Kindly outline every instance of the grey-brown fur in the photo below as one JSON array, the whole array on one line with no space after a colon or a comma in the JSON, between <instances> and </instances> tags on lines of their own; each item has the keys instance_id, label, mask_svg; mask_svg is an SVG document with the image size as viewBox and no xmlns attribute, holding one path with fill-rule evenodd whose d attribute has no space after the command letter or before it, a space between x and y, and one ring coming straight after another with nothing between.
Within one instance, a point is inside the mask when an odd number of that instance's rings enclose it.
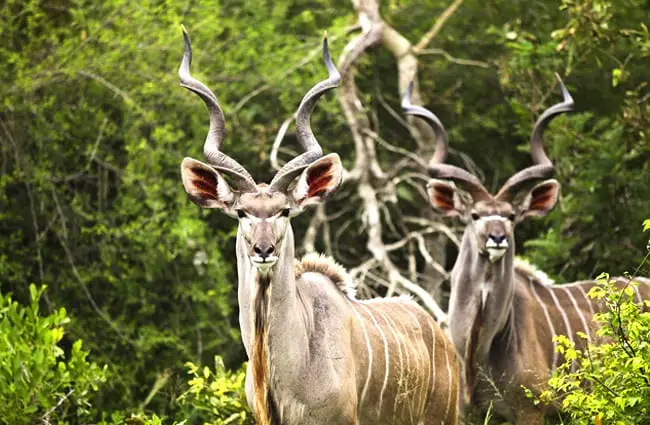
<instances>
[{"instance_id":1,"label":"grey-brown fur","mask_svg":"<svg viewBox=\"0 0 650 425\"><path fill-rule=\"evenodd\" d=\"M580 331L595 339L596 325L592 320L593 313L602 310L603 305L585 296L595 282L585 281L564 285L548 285L529 268L514 268L514 252L510 249L500 261L494 264L472 251L472 247L464 236L458 261L452 272L452 292L449 317L452 338L460 353L473 353L473 363L466 366L466 383L473 386L464 388L469 403L483 413L491 403L498 415L517 424L543 424L543 415L555 413L555 406L535 406L522 390L522 385L538 393L545 388L551 373L564 360L554 351L553 335L564 334L573 340L578 348L584 348L586 342L576 334ZM635 290L635 299L639 301L650 297L650 281L640 278L641 285ZM487 298L483 317L478 316L482 287L488 287L490 292ZM484 321L478 338L472 340L468 331L478 321ZM618 285L626 285L627 279L617 278Z\"/></svg>"},{"instance_id":2,"label":"grey-brown fur","mask_svg":"<svg viewBox=\"0 0 650 425\"><path fill-rule=\"evenodd\" d=\"M323 424L327 423L364 424L458 424L459 363L452 344L429 315L413 301L407 298L366 301L355 300L343 291L349 278L340 274L339 266L325 258L310 258L285 269L285 256L293 255L292 230L288 228L276 268L270 274L267 309L258 303L250 318L241 318L242 335L254 335L247 346L254 347L261 346L268 357L264 360L252 354L247 377L247 397L252 406L264 406L268 412L256 412L257 418L268 418L268 423L275 425L274 416L286 424ZM240 277L240 299L264 286L252 264ZM263 332L245 330L246 323L264 323ZM256 375L265 376L261 392L255 387ZM265 341L255 341L255 335L265 335ZM238 262L249 264L247 257L240 256ZM269 372L259 371L267 366ZM238 236L239 246L243 242Z\"/></svg>"},{"instance_id":3,"label":"grey-brown fur","mask_svg":"<svg viewBox=\"0 0 650 425\"><path fill-rule=\"evenodd\" d=\"M579 332L594 336L593 314L601 308L586 297L593 282L579 282L575 284L552 286L537 278L536 274L523 264L515 265L514 225L527 217L545 215L553 208L559 196L560 184L554 178L554 165L543 149L543 132L553 118L573 109L574 101L558 75L563 101L545 110L536 122L531 135L530 149L534 164L512 175L495 195L490 194L477 177L461 168L444 163L448 149L447 135L441 122L431 111L410 103L410 89L401 104L406 113L426 120L437 134L436 149L428 165L430 180L427 187L432 206L443 214L461 218L466 224L457 259L451 273L451 294L449 304L450 333L455 346L464 359L464 400L467 404L482 407L483 413L491 403L495 412L517 425L542 424L544 414L553 411L554 406L536 406L526 395L522 386L537 393L545 387L552 371L561 361L555 351L554 335L565 334L580 348L586 343L575 335ZM636 293L639 302L648 295L648 280Z\"/></svg>"},{"instance_id":4,"label":"grey-brown fur","mask_svg":"<svg viewBox=\"0 0 650 425\"><path fill-rule=\"evenodd\" d=\"M209 165L188 157L181 164L182 181L189 198L201 207L219 209L238 220L236 249L240 330L249 361L246 377L246 396L259 425L354 425L358 424L417 425L458 424L459 366L451 343L429 315L412 301L401 298L370 302L357 301L347 292L351 282L344 269L327 259L310 256L297 263L290 219L303 211L307 205L323 202L342 183L343 167L337 154L324 155L309 125L309 118L318 98L338 85L340 77L330 58L325 39L322 47L329 78L316 84L304 97L296 114L297 137L305 152L285 164L269 185L255 183L246 170L220 150L224 132L224 118L215 96L205 85L190 75L191 50L187 34L185 52L179 74L183 85L200 96L210 111L210 130L204 146ZM230 174L239 185L232 188L222 173Z\"/></svg>"}]
</instances>

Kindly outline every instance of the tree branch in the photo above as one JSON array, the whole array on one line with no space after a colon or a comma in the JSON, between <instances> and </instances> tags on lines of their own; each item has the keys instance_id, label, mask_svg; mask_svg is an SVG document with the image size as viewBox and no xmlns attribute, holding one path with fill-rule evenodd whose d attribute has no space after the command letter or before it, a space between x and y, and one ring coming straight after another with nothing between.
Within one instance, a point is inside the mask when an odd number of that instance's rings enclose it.
<instances>
[{"instance_id":1,"label":"tree branch","mask_svg":"<svg viewBox=\"0 0 650 425\"><path fill-rule=\"evenodd\" d=\"M436 37L450 17L451 17L461 4L462 4L463 0L454 0L441 15L439 15L431 29L426 33L413 49L414 54L417 55L430 43L432 39Z\"/></svg>"}]
</instances>

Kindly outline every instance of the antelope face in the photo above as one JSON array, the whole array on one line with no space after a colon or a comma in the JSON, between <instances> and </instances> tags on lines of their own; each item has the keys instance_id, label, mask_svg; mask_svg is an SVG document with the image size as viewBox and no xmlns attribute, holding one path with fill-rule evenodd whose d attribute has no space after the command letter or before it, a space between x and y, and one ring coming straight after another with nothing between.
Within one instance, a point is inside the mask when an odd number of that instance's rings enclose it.
<instances>
[{"instance_id":1,"label":"antelope face","mask_svg":"<svg viewBox=\"0 0 650 425\"><path fill-rule=\"evenodd\" d=\"M491 201L479 201L470 210L470 216L468 222L468 226L476 239L476 244L481 254L487 254L492 263L502 258L512 243L515 218L516 218L514 209L511 204L505 202Z\"/></svg>"},{"instance_id":2,"label":"antelope face","mask_svg":"<svg viewBox=\"0 0 650 425\"><path fill-rule=\"evenodd\" d=\"M258 269L266 271L272 267L278 259L277 253L280 251L283 240L289 224L289 220L292 209L289 197L282 193L269 191L268 185L260 185L260 191L256 193L248 193L242 194L234 208L239 221L239 229L247 244L249 259Z\"/></svg>"},{"instance_id":3,"label":"antelope face","mask_svg":"<svg viewBox=\"0 0 650 425\"><path fill-rule=\"evenodd\" d=\"M552 179L541 182L529 190L522 190L509 201L499 199L498 195L492 196L486 191L474 196L468 193L458 191L454 181L431 179L427 186L428 192L432 206L443 215L460 217L467 225L466 232L470 232L475 241L479 254L486 255L492 263L501 259L509 249L514 249L514 225L528 216L537 215L546 215L553 207L558 199L560 185L556 180Z\"/></svg>"},{"instance_id":4,"label":"antelope face","mask_svg":"<svg viewBox=\"0 0 650 425\"><path fill-rule=\"evenodd\" d=\"M335 154L329 154L313 162L300 173L287 188L274 187L274 185L259 184L242 191L234 191L216 169L212 166L190 158L185 158L181 166L183 183L191 201L204 208L218 208L228 215L239 220L239 231L247 246L247 252L250 262L262 273L268 273L278 261L290 223L290 218L301 213L306 206L321 202L339 187L341 182L343 169L339 156Z\"/></svg>"},{"instance_id":5,"label":"antelope face","mask_svg":"<svg viewBox=\"0 0 650 425\"><path fill-rule=\"evenodd\" d=\"M444 162L448 152L448 141L446 132L438 117L428 109L411 104L412 81L402 101L402 108L406 114L422 118L430 125L436 135L436 144L435 151L428 164L428 173L432 178L427 185L427 191L433 207L440 212L448 216L459 216L468 223L466 231L473 234L479 253L488 253L490 261L495 262L502 258L513 243L514 223L528 216L545 215L550 211L557 201L560 185L556 180L548 178L554 174L554 166L544 151L543 144L543 134L548 123L559 114L573 110L574 103L572 98L559 76L556 74L562 92L563 100L544 111L536 123L531 134L530 151L535 165L527 167L510 177L495 195L490 194L477 177L464 169ZM459 193L457 189L457 185L463 190Z\"/></svg>"},{"instance_id":6,"label":"antelope face","mask_svg":"<svg viewBox=\"0 0 650 425\"><path fill-rule=\"evenodd\" d=\"M249 261L263 273L267 273L281 259L282 245L288 230L290 216L299 214L305 206L321 202L341 184L343 172L341 161L337 154L322 156L322 150L310 127L310 117L316 102L324 93L338 86L340 76L329 54L327 38L323 38L323 59L328 72L328 78L314 85L303 98L296 114L296 134L305 151L285 164L276 174L270 184L256 184L249 172L236 161L220 150L225 132L225 118L214 93L205 85L190 74L192 51L189 36L183 29L185 48L179 71L181 85L201 97L209 110L210 126L204 146L204 152L210 164L206 164L191 158L185 158L181 165L181 174L184 187L190 199L202 208L217 208L239 220L238 235L246 242ZM227 174L236 186L231 187L222 174ZM284 260L292 263L293 257Z\"/></svg>"}]
</instances>

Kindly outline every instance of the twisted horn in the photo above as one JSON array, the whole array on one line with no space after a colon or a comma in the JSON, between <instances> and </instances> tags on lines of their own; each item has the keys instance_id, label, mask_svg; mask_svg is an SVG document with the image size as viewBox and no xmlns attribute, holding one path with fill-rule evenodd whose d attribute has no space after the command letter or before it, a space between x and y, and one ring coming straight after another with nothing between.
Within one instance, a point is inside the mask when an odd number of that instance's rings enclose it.
<instances>
[{"instance_id":1,"label":"twisted horn","mask_svg":"<svg viewBox=\"0 0 650 425\"><path fill-rule=\"evenodd\" d=\"M425 120L432 128L436 136L436 146L433 155L428 164L427 171L432 178L446 179L452 180L471 194L472 198L476 201L490 199L489 193L478 179L478 178L465 170L455 166L443 163L446 158L448 150L448 140L446 132L443 125L435 114L423 107L411 104L411 100L412 92L414 83L411 81L403 98L401 105L405 114L410 115L417 116Z\"/></svg>"},{"instance_id":2,"label":"twisted horn","mask_svg":"<svg viewBox=\"0 0 650 425\"><path fill-rule=\"evenodd\" d=\"M530 146L531 154L534 165L526 168L518 172L507 180L495 197L499 200L507 200L513 195L523 188L540 180L547 179L554 175L554 167L552 162L544 151L543 142L543 135L546 128L552 119L564 112L569 112L573 110L574 105L574 101L559 75L556 73L555 75L560 85L563 101L552 106L545 110L536 122L531 135Z\"/></svg>"},{"instance_id":3,"label":"twisted horn","mask_svg":"<svg viewBox=\"0 0 650 425\"><path fill-rule=\"evenodd\" d=\"M296 129L297 137L305 152L294 158L283 166L275 175L270 184L270 188L280 192L284 192L295 178L300 173L313 162L321 157L323 153L320 145L314 135L311 128L310 122L310 118L316 103L321 96L326 92L338 86L340 81L340 75L331 59L328 47L328 42L326 33L323 39L323 59L328 72L328 78L318 83L311 88L303 98L299 107L296 113Z\"/></svg>"},{"instance_id":4,"label":"twisted horn","mask_svg":"<svg viewBox=\"0 0 650 425\"><path fill-rule=\"evenodd\" d=\"M184 48L184 53L178 73L181 86L188 89L201 97L209 111L210 122L208 133L204 145L204 154L209 162L215 169L229 174L234 177L238 188L244 191L256 191L257 187L251 175L236 161L219 150L222 141L225 133L225 123L224 116L217 99L215 95L208 87L190 75L190 68L192 57L192 50L189 35L183 26Z\"/></svg>"}]
</instances>

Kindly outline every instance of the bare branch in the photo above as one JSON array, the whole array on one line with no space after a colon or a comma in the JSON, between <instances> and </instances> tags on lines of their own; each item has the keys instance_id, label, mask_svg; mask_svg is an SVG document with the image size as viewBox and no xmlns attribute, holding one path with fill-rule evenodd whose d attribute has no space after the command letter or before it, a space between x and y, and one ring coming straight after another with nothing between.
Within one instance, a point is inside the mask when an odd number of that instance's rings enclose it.
<instances>
[{"instance_id":1,"label":"bare branch","mask_svg":"<svg viewBox=\"0 0 650 425\"><path fill-rule=\"evenodd\" d=\"M233 108L231 114L235 114L252 99L267 90L272 89L275 85L272 83L284 80L288 76L292 74L306 65L319 56L322 51L320 40L315 48L310 49L306 55L300 60L276 77L274 77L272 82L266 82L245 95ZM329 38L330 42L333 42L340 37L337 35L330 35Z\"/></svg>"},{"instance_id":2,"label":"bare branch","mask_svg":"<svg viewBox=\"0 0 650 425\"><path fill-rule=\"evenodd\" d=\"M438 48L430 48L419 51L419 56L426 55L441 55L448 61L455 64L469 66L474 66L484 68L489 68L492 66L486 62L474 60L457 58L453 56L446 51L442 49Z\"/></svg>"},{"instance_id":3,"label":"bare branch","mask_svg":"<svg viewBox=\"0 0 650 425\"><path fill-rule=\"evenodd\" d=\"M280 170L281 166L278 162L278 152L287 130L292 121L295 120L295 114L284 120L278 132L274 141L270 155L270 160L272 167L276 170Z\"/></svg>"},{"instance_id":4,"label":"bare branch","mask_svg":"<svg viewBox=\"0 0 650 425\"><path fill-rule=\"evenodd\" d=\"M306 253L311 253L316 251L315 247L315 243L318 231L327 221L327 216L325 212L325 204L321 202L317 207L315 212L310 220L310 224L305 234L303 242L303 248Z\"/></svg>"},{"instance_id":5,"label":"bare branch","mask_svg":"<svg viewBox=\"0 0 650 425\"><path fill-rule=\"evenodd\" d=\"M111 91L115 94L123 99L128 105L132 105L139 113L145 113L141 106L135 102L126 92L107 80L103 77L92 72L83 70L79 70L75 72L82 76L95 81L99 83Z\"/></svg>"},{"instance_id":6,"label":"bare branch","mask_svg":"<svg viewBox=\"0 0 650 425\"><path fill-rule=\"evenodd\" d=\"M375 132L369 129L364 129L363 133L378 142L389 151L401 154L409 158L426 170L427 163L420 157L416 154L405 149L397 147L391 144L382 138Z\"/></svg>"},{"instance_id":7,"label":"bare branch","mask_svg":"<svg viewBox=\"0 0 650 425\"><path fill-rule=\"evenodd\" d=\"M365 111L358 95L354 75L359 58L368 48L379 42L393 53L398 63L400 85L405 89L417 66L417 59L410 53L411 43L381 19L377 0L352 0L358 14L362 32L345 47L339 61L343 84L338 96L355 144L355 164L351 173L359 179L354 183L361 202L361 227L356 232L365 233L367 238L366 246L372 257L350 271L353 276L363 284L366 279L388 288L387 295L404 291L414 294L439 322L446 320L446 316L431 295L412 280L405 277L391 259L386 245L383 240L384 226L388 226L393 236L405 231L402 220L398 220L393 224L394 218L388 204L395 204L397 200L395 184L381 168L377 159L376 144L380 144L390 151L404 156L392 168L417 168L427 166L417 155L392 145L384 140L374 131L368 116L375 111ZM417 278L415 255L418 251L428 264L437 264L426 248L415 249L412 243L408 274ZM431 136L426 140L432 140L433 135L428 126L422 126L422 133ZM338 229L337 238L350 226L350 220ZM405 239L404 245L410 240L418 241L418 236L412 235ZM375 116L374 127L379 128L380 122Z\"/></svg>"},{"instance_id":8,"label":"bare branch","mask_svg":"<svg viewBox=\"0 0 650 425\"><path fill-rule=\"evenodd\" d=\"M46 411L40 419L43 423L48 425L50 424L49 419L50 415L57 409L74 393L74 389L70 389L69 391L60 398L56 404Z\"/></svg>"},{"instance_id":9,"label":"bare branch","mask_svg":"<svg viewBox=\"0 0 650 425\"><path fill-rule=\"evenodd\" d=\"M39 268L39 274L40 284L45 284L44 267L40 241L40 233L38 221L36 213L34 198L32 193L31 186L27 180L22 183L24 183L28 197L34 235L34 240L37 256L37 260ZM7 138L13 147L16 164L17 167L22 168L21 157L17 143L9 129L6 125L4 121L0 119L0 123ZM46 290L43 296L49 311L52 311L52 305Z\"/></svg>"},{"instance_id":10,"label":"bare branch","mask_svg":"<svg viewBox=\"0 0 650 425\"><path fill-rule=\"evenodd\" d=\"M76 266L73 255L66 242L64 237L63 237L57 232L58 239L66 254L67 259L73 274L91 305L100 318L102 318L123 340L131 345L136 346L135 342L128 338L117 326L102 309L98 306L87 287ZM62 216L62 223L66 223Z\"/></svg>"},{"instance_id":11,"label":"bare branch","mask_svg":"<svg viewBox=\"0 0 650 425\"><path fill-rule=\"evenodd\" d=\"M90 166L94 160L97 151L103 136L104 129L108 123L108 119L106 117L102 123L100 127L94 144L89 157L88 161L83 169L73 174L66 176L59 180L66 181L70 181L75 179L83 175L89 170Z\"/></svg>"},{"instance_id":12,"label":"bare branch","mask_svg":"<svg viewBox=\"0 0 650 425\"><path fill-rule=\"evenodd\" d=\"M439 15L431 29L426 33L413 49L415 55L418 55L431 41L441 31L445 24L458 8L462 4L463 0L454 0L454 2L448 6L446 10L441 14Z\"/></svg>"}]
</instances>

